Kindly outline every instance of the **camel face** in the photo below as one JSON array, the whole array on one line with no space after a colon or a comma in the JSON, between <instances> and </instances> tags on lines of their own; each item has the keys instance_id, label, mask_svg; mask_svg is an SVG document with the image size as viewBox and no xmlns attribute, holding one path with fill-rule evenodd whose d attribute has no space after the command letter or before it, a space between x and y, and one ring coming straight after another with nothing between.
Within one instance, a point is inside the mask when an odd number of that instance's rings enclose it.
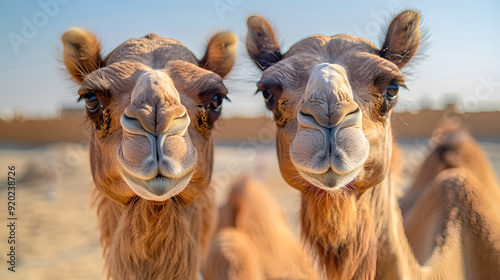
<instances>
[{"instance_id":1,"label":"camel face","mask_svg":"<svg viewBox=\"0 0 500 280\"><path fill-rule=\"evenodd\" d=\"M177 194L184 189L192 177L198 156L196 150L193 146L188 131L190 119L186 109L182 104L180 96L175 87L173 82L166 73L157 70L147 71L138 78L130 97L131 103L125 109L121 117L121 122L123 138L118 150L118 159L122 168L122 174L125 181L135 193L146 199L155 200L165 200Z\"/></svg>"},{"instance_id":2,"label":"camel face","mask_svg":"<svg viewBox=\"0 0 500 280\"><path fill-rule=\"evenodd\" d=\"M301 176L314 185L326 190L337 190L348 184L357 176L368 156L369 144L362 131L362 111L353 98L353 94L344 67L338 64L323 63L314 67L311 73L305 89L304 100L297 113L297 132L290 145L290 154L292 162Z\"/></svg>"},{"instance_id":3,"label":"camel face","mask_svg":"<svg viewBox=\"0 0 500 280\"><path fill-rule=\"evenodd\" d=\"M266 101L267 108L274 113L278 129L278 154L282 174L289 184L301 189L308 189L307 185L312 186L334 193L352 189L356 185L356 192L364 192L368 186L380 182L388 171L387 155L391 151L390 112L397 102L397 95L400 87L404 87L405 80L400 70L414 54L418 46L419 38L418 24L419 18L417 12L407 11L396 17L389 28L384 46L381 51L367 40L356 36L343 34L334 36L316 35L305 39L292 46L288 52L281 54L273 31L265 19L260 16L251 16L248 20L247 50L254 61L263 71L258 87Z\"/></svg>"},{"instance_id":4,"label":"camel face","mask_svg":"<svg viewBox=\"0 0 500 280\"><path fill-rule=\"evenodd\" d=\"M148 200L164 201L178 194L183 201L196 197L209 180L212 166L212 150L210 131L221 112L222 101L228 93L222 79L230 70L234 61L235 36L231 33L218 33L210 41L205 57L201 62L185 47L177 41L151 34L139 39L130 39L118 47L104 60L100 59L98 40L91 34L79 29L71 29L61 37L65 48L64 55L65 63L69 71L81 85L78 94L85 103L87 111L87 118L92 129L90 145L91 165L94 181L99 189L120 201L127 201L136 195Z\"/></svg>"}]
</instances>

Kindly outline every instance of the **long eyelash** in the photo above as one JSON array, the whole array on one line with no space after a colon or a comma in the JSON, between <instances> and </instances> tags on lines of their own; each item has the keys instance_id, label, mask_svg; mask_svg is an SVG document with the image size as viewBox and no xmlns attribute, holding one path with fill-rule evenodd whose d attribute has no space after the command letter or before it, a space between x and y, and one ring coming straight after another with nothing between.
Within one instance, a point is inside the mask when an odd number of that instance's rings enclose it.
<instances>
[{"instance_id":1,"label":"long eyelash","mask_svg":"<svg viewBox=\"0 0 500 280\"><path fill-rule=\"evenodd\" d=\"M77 102L77 103L82 101L85 97L86 96L91 92L96 92L92 90L88 90L85 94L79 96L76 102Z\"/></svg>"},{"instance_id":2,"label":"long eyelash","mask_svg":"<svg viewBox=\"0 0 500 280\"><path fill-rule=\"evenodd\" d=\"M223 96L219 96L221 95L218 96L224 100L227 100L227 102L232 102L232 100L228 98L228 97L227 95ZM208 108L211 106L211 103L209 103L203 107Z\"/></svg>"},{"instance_id":3,"label":"long eyelash","mask_svg":"<svg viewBox=\"0 0 500 280\"><path fill-rule=\"evenodd\" d=\"M392 83L408 90L409 90L409 89L405 83L403 81L393 80Z\"/></svg>"}]
</instances>

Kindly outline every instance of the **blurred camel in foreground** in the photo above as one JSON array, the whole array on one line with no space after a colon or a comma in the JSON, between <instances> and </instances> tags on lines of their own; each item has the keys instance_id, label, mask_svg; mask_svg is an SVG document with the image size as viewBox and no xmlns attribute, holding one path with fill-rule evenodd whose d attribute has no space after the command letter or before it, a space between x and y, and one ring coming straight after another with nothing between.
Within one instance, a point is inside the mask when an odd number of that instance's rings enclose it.
<instances>
[{"instance_id":1,"label":"blurred camel in foreground","mask_svg":"<svg viewBox=\"0 0 500 280\"><path fill-rule=\"evenodd\" d=\"M443 122L434 132L430 142L434 148L422 164L414 182L411 187L400 201L406 234L417 259L421 264L432 263L436 251L445 251L447 247L446 241L454 238L466 245L462 248L456 247L457 253L449 257L450 261L455 258L458 263L462 263L472 271L465 270L467 279L494 279L500 277L500 208L499 180L492 166L483 150L466 129L454 122Z\"/></svg>"},{"instance_id":2,"label":"blurred camel in foreground","mask_svg":"<svg viewBox=\"0 0 500 280\"><path fill-rule=\"evenodd\" d=\"M262 93L268 109L273 112L277 128L277 151L282 176L289 184L302 192L301 222L303 238L314 251L325 277L330 279L500 279L500 232L498 206L500 195L485 169L472 175L475 169L459 168L448 168L437 174L428 174L429 184L419 186L420 178L409 197L405 224L398 204L395 168L391 164L395 152L390 119L401 87L405 87L405 79L400 70L416 55L420 42L420 15L410 9L397 15L388 27L383 45L379 48L366 39L346 34L331 36L315 35L297 42L287 52L282 53L271 25L262 17L255 15L248 18L247 50L254 62L263 72L257 86ZM404 225L415 232L405 233ZM487 160L482 157L478 164Z\"/></svg>"},{"instance_id":3,"label":"blurred camel in foreground","mask_svg":"<svg viewBox=\"0 0 500 280\"><path fill-rule=\"evenodd\" d=\"M219 223L218 229L207 257L208 261L202 271L206 280L254 280L277 279L318 279L316 274L312 259L306 252L299 241L294 235L287 220L284 212L266 189L258 181L249 179L240 179L234 186L229 196L228 201L220 210Z\"/></svg>"}]
</instances>

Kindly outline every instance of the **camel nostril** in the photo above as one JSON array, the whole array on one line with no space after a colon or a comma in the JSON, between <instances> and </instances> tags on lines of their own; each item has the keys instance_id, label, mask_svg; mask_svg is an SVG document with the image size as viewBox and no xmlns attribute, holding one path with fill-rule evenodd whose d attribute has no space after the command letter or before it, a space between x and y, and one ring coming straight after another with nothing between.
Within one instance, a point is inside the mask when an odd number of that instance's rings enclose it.
<instances>
[{"instance_id":1,"label":"camel nostril","mask_svg":"<svg viewBox=\"0 0 500 280\"><path fill-rule=\"evenodd\" d=\"M190 119L188 114L184 107L180 106L170 106L172 107L158 109L151 113L152 112L146 110L128 107L125 110L120 121L124 130L130 133L136 134L158 136L165 133L169 135L178 134L183 134L187 128L190 122Z\"/></svg>"},{"instance_id":2,"label":"camel nostril","mask_svg":"<svg viewBox=\"0 0 500 280\"><path fill-rule=\"evenodd\" d=\"M316 117L314 115L307 113L305 113L301 111L301 115L302 113L303 117L308 118L312 120L316 120Z\"/></svg>"},{"instance_id":3,"label":"camel nostril","mask_svg":"<svg viewBox=\"0 0 500 280\"><path fill-rule=\"evenodd\" d=\"M131 133L138 134L144 134L145 130L144 126L143 125L140 120L134 117L128 116L128 115L124 113L121 119L120 119L123 129Z\"/></svg>"},{"instance_id":4,"label":"camel nostril","mask_svg":"<svg viewBox=\"0 0 500 280\"><path fill-rule=\"evenodd\" d=\"M304 113L301 109L301 111L299 111L297 118L298 122L303 126L313 128L317 127L319 124L321 127L320 120L317 119L317 117L308 113Z\"/></svg>"},{"instance_id":5,"label":"camel nostril","mask_svg":"<svg viewBox=\"0 0 500 280\"><path fill-rule=\"evenodd\" d=\"M184 112L184 113L173 118L175 120L184 118L186 116L186 112Z\"/></svg>"},{"instance_id":6,"label":"camel nostril","mask_svg":"<svg viewBox=\"0 0 500 280\"><path fill-rule=\"evenodd\" d=\"M360 108L358 107L353 111L352 111L345 116L346 117L351 116L349 115L357 114L360 110Z\"/></svg>"},{"instance_id":7,"label":"camel nostril","mask_svg":"<svg viewBox=\"0 0 500 280\"><path fill-rule=\"evenodd\" d=\"M356 125L360 121L362 116L360 107L356 106L355 110L348 111L346 107L332 114L321 113L317 111L313 112L309 110L300 110L297 117L298 123L305 127L314 128L322 127L329 129L336 127L346 127Z\"/></svg>"},{"instance_id":8,"label":"camel nostril","mask_svg":"<svg viewBox=\"0 0 500 280\"><path fill-rule=\"evenodd\" d=\"M361 110L359 106L356 105L355 108L351 108L355 106L344 107L339 110L338 110L336 114L332 115L329 119L329 123L334 127L347 127L355 125L361 120L362 116Z\"/></svg>"}]
</instances>

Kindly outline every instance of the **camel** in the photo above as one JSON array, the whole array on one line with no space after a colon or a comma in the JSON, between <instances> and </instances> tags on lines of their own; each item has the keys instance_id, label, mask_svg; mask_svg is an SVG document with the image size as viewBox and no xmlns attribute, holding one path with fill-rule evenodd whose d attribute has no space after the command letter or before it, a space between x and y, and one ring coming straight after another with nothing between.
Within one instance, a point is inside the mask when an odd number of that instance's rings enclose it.
<instances>
[{"instance_id":1,"label":"camel","mask_svg":"<svg viewBox=\"0 0 500 280\"><path fill-rule=\"evenodd\" d=\"M248 280L281 279L319 279L312 258L305 250L297 237L293 233L282 209L261 183L250 178L241 178L235 182L229 195L228 201L220 210L218 229L211 246L207 257L210 261L205 264L202 270L205 280L221 280L228 279Z\"/></svg>"},{"instance_id":2,"label":"camel","mask_svg":"<svg viewBox=\"0 0 500 280\"><path fill-rule=\"evenodd\" d=\"M314 35L295 43L287 52L282 53L271 25L262 16L254 15L247 19L248 31L246 45L250 57L263 72L257 86L264 98L268 109L273 112L277 129L277 149L281 174L288 184L302 192L302 203L300 212L302 236L308 246L314 251L324 277L332 279L498 279L500 275L500 219L496 204L500 199L499 192L483 172L471 174L485 165L472 169L459 165L431 175L425 185L420 195L415 195L404 223L397 199L397 150L393 141L390 119L401 87L405 87L405 79L400 70L416 55L420 42L420 16L416 11L407 10L396 16L389 25L381 49L377 48L372 42L354 35L341 34L334 36ZM472 163L488 161L479 153ZM405 234L404 226L416 232ZM421 246L418 253L413 250Z\"/></svg>"},{"instance_id":3,"label":"camel","mask_svg":"<svg viewBox=\"0 0 500 280\"><path fill-rule=\"evenodd\" d=\"M430 141L430 146L434 147L421 166L411 187L400 200L400 205L406 233L418 261L423 265L432 249L432 239L421 238L427 234L421 230L428 229L433 224L428 221L422 221L423 218L428 219L434 214L423 215L415 211L429 211L428 208L415 206L433 200L434 191L428 187L440 182L439 178L451 172L461 174L454 177L463 178L474 185L474 192L482 193L480 197L488 207L478 206L464 209L469 216L468 221L474 225L478 223L477 219L487 219L493 217L499 217L500 209L498 191L500 186L498 178L484 151L464 127L459 122L445 121L436 128ZM455 179L451 175L446 180ZM459 195L468 195L465 191ZM492 251L493 256L499 252ZM482 211L477 213L476 208ZM487 217L479 217L483 214ZM429 207L428 203L425 207Z\"/></svg>"},{"instance_id":4,"label":"camel","mask_svg":"<svg viewBox=\"0 0 500 280\"><path fill-rule=\"evenodd\" d=\"M235 58L236 36L230 32L220 32L211 37L203 58L199 60L180 42L153 34L149 34L141 38L128 40L112 51L106 58L102 60L100 43L95 35L82 29L69 29L61 38L64 47L63 58L68 71L80 87L78 91L79 99L85 102L87 123L90 131L89 143L91 170L95 186L94 201L97 208L103 251L108 279L197 279L203 257L207 250L215 226L216 210L212 190L209 186L213 162L213 141L210 132L221 113L221 106L228 93L222 79L231 71Z\"/></svg>"}]
</instances>

